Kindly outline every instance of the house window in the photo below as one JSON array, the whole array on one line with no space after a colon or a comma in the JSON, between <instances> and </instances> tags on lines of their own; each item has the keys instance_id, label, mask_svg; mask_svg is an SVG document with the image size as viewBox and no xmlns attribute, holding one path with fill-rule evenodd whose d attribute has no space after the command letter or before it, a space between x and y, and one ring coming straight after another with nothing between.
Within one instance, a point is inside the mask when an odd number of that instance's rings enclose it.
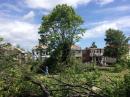
<instances>
[{"instance_id":1,"label":"house window","mask_svg":"<svg viewBox=\"0 0 130 97\"><path fill-rule=\"evenodd\" d=\"M42 55L46 55L46 51L43 50L42 53Z\"/></svg>"},{"instance_id":2,"label":"house window","mask_svg":"<svg viewBox=\"0 0 130 97\"><path fill-rule=\"evenodd\" d=\"M72 54L75 55L75 51L72 51Z\"/></svg>"},{"instance_id":3,"label":"house window","mask_svg":"<svg viewBox=\"0 0 130 97\"><path fill-rule=\"evenodd\" d=\"M81 53L80 49L78 52L79 53Z\"/></svg>"},{"instance_id":4,"label":"house window","mask_svg":"<svg viewBox=\"0 0 130 97\"><path fill-rule=\"evenodd\" d=\"M36 51L37 56L38 55L38 51Z\"/></svg>"},{"instance_id":5,"label":"house window","mask_svg":"<svg viewBox=\"0 0 130 97\"><path fill-rule=\"evenodd\" d=\"M92 51L91 49L91 53L94 53L93 49Z\"/></svg>"},{"instance_id":6,"label":"house window","mask_svg":"<svg viewBox=\"0 0 130 97\"><path fill-rule=\"evenodd\" d=\"M46 52L46 55L49 55L49 52Z\"/></svg>"}]
</instances>

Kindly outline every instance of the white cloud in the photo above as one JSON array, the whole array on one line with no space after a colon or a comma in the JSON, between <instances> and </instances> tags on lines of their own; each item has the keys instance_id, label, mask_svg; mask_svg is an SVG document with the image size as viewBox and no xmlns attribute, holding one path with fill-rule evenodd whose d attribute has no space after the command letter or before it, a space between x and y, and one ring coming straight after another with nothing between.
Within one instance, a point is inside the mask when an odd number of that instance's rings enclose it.
<instances>
[{"instance_id":1,"label":"white cloud","mask_svg":"<svg viewBox=\"0 0 130 97\"><path fill-rule=\"evenodd\" d=\"M0 18L0 36L1 36L7 41L12 43L13 44L20 44L21 46L22 47L23 47L27 49L31 49L33 45L34 46L37 42L38 40L38 36L37 32L39 25L33 24L26 22L15 20L9 20Z\"/></svg>"},{"instance_id":2,"label":"white cloud","mask_svg":"<svg viewBox=\"0 0 130 97\"><path fill-rule=\"evenodd\" d=\"M35 15L34 11L30 11L30 12L23 16L23 20L28 20L26 21L30 20L33 20L35 16Z\"/></svg>"},{"instance_id":3,"label":"white cloud","mask_svg":"<svg viewBox=\"0 0 130 97\"><path fill-rule=\"evenodd\" d=\"M71 5L75 7L77 7L78 4L82 4L90 2L90 0L38 0L40 1L36 0L26 0L28 5L33 8L39 8L48 9L46 10L51 9L58 4L62 4L67 3L65 4Z\"/></svg>"},{"instance_id":4,"label":"white cloud","mask_svg":"<svg viewBox=\"0 0 130 97\"><path fill-rule=\"evenodd\" d=\"M48 15L50 13L47 11L42 12L43 15Z\"/></svg>"},{"instance_id":5,"label":"white cloud","mask_svg":"<svg viewBox=\"0 0 130 97\"><path fill-rule=\"evenodd\" d=\"M93 28L87 30L83 37L84 39L87 38L92 38L103 37L105 35L105 31L110 28L119 29L121 30L126 29L130 27L130 16L124 16L126 17L122 17L115 20L111 20L103 23L103 21L101 25L100 23L101 23L100 21L99 25L97 25ZM94 23L97 24L99 23Z\"/></svg>"},{"instance_id":6,"label":"white cloud","mask_svg":"<svg viewBox=\"0 0 130 97\"><path fill-rule=\"evenodd\" d=\"M98 13L102 13L106 12L104 13L108 12L106 13L110 12L114 12L119 11L117 12L121 11L121 12L125 11L123 12L128 11L130 10L130 5L121 5L123 6L118 6L109 8L105 8L100 10L93 11L95 12Z\"/></svg>"},{"instance_id":7,"label":"white cloud","mask_svg":"<svg viewBox=\"0 0 130 97\"><path fill-rule=\"evenodd\" d=\"M76 6L83 4L81 5L86 4L87 4L93 1L94 0L25 0L25 3L31 8L41 8L47 10L49 10L56 6L58 4L66 4L70 5L74 7L78 7ZM109 2L114 0L112 0L100 0L99 4L100 3L111 3Z\"/></svg>"},{"instance_id":8,"label":"white cloud","mask_svg":"<svg viewBox=\"0 0 130 97\"><path fill-rule=\"evenodd\" d=\"M51 11L47 11L40 9L38 12L39 15L48 15L50 12Z\"/></svg>"},{"instance_id":9,"label":"white cloud","mask_svg":"<svg viewBox=\"0 0 130 97\"><path fill-rule=\"evenodd\" d=\"M21 10L18 6L11 4L7 3L3 3L0 5L0 9L5 9L14 11L18 12L22 12L22 8Z\"/></svg>"},{"instance_id":10,"label":"white cloud","mask_svg":"<svg viewBox=\"0 0 130 97\"><path fill-rule=\"evenodd\" d=\"M102 5L108 4L114 2L114 0L96 0L96 2Z\"/></svg>"},{"instance_id":11,"label":"white cloud","mask_svg":"<svg viewBox=\"0 0 130 97\"><path fill-rule=\"evenodd\" d=\"M24 3L27 4L28 7L36 9L43 9L47 10L47 11L52 9L53 8L58 4L67 4L72 6L76 8L78 5L86 5L92 2L102 5L105 5L113 2L116 0L25 0Z\"/></svg>"}]
</instances>

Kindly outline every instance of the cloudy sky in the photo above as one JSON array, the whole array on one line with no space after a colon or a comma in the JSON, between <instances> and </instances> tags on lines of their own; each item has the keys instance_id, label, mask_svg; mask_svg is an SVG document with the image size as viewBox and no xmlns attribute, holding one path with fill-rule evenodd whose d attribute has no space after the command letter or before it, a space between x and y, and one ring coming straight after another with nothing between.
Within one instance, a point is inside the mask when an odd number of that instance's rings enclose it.
<instances>
[{"instance_id":1,"label":"cloudy sky","mask_svg":"<svg viewBox=\"0 0 130 97\"><path fill-rule=\"evenodd\" d=\"M104 39L105 35L105 31L109 28L119 29L123 31L124 32L126 36L130 36L130 0L0 0L0 36L1 36L6 40L4 41L10 42L15 45L19 44L22 48L29 50L38 43L38 40L39 36L37 32L40 25L42 16L45 15L49 14L54 7L58 4L65 4L65 3L74 7L76 11L84 20L84 24L83 26L87 29L86 32L82 38L77 44L81 46L82 48L87 47L89 47L93 41L95 41L98 47L104 47L105 44Z\"/></svg>"}]
</instances>

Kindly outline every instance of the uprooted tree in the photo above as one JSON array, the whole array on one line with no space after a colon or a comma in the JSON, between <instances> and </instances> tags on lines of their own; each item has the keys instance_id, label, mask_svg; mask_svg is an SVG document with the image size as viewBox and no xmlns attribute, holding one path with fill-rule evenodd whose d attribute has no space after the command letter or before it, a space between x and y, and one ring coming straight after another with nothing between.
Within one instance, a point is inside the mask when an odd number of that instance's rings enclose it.
<instances>
[{"instance_id":1,"label":"uprooted tree","mask_svg":"<svg viewBox=\"0 0 130 97\"><path fill-rule=\"evenodd\" d=\"M84 23L83 22L82 18L78 15L77 15L75 11L72 7L65 4L61 5L58 5L53 9L51 13L46 16L43 16L41 25L39 31L40 37L41 37L39 41L42 44L47 46L49 48L47 49L50 55L50 58L46 60L43 64L48 66L51 70L53 67L53 71L55 69L56 71L56 67L58 67L57 70L64 67L64 66L68 65L69 59L70 59L71 45L72 45L79 40L81 35L82 35L85 30L80 26Z\"/></svg>"}]
</instances>

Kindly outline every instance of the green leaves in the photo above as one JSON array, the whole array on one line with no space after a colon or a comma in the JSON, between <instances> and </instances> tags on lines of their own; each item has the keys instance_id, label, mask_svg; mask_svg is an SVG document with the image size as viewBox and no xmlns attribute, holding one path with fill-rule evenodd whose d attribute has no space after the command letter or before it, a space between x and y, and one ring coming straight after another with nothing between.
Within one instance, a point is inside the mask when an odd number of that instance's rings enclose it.
<instances>
[{"instance_id":1,"label":"green leaves","mask_svg":"<svg viewBox=\"0 0 130 97\"><path fill-rule=\"evenodd\" d=\"M57 64L67 64L68 61L70 57L70 53L71 45L72 45L76 42L79 41L80 37L85 31L81 26L83 23L83 22L82 18L78 15L77 15L75 11L72 7L65 4L61 4L63 5L57 5L52 11L49 15L45 16L43 16L41 25L39 29L39 33L41 38L39 40L41 44L48 46L48 50L51 56L47 61L45 64L48 64L49 62L49 68L51 65L54 69L54 64L58 66L60 66ZM54 61L48 62L50 59ZM63 69L63 66L62 67Z\"/></svg>"},{"instance_id":2,"label":"green leaves","mask_svg":"<svg viewBox=\"0 0 130 97\"><path fill-rule=\"evenodd\" d=\"M106 31L106 38L105 39L107 47L106 45L105 50L105 55L110 57L114 57L118 59L116 60L119 60L124 56L127 54L128 50L128 41L129 39L124 35L122 31L119 30L109 29Z\"/></svg>"},{"instance_id":3,"label":"green leaves","mask_svg":"<svg viewBox=\"0 0 130 97\"><path fill-rule=\"evenodd\" d=\"M70 6L68 6L65 4L61 5L57 5L52 11L49 15L45 16L43 16L42 21L42 23L39 30L39 34L41 35L41 42L46 45L51 46L51 47L53 50L52 46L53 48L52 44L54 45L57 44L56 46L59 46L57 45L64 42L64 41L68 40L72 45L75 41L73 40L78 40L76 39L80 37L76 37L80 34L82 34L82 32L84 32L83 28L80 27L80 26L83 22L82 18L76 14L76 13L72 7ZM53 43L51 43L52 41ZM45 40L47 41L44 41Z\"/></svg>"}]
</instances>

